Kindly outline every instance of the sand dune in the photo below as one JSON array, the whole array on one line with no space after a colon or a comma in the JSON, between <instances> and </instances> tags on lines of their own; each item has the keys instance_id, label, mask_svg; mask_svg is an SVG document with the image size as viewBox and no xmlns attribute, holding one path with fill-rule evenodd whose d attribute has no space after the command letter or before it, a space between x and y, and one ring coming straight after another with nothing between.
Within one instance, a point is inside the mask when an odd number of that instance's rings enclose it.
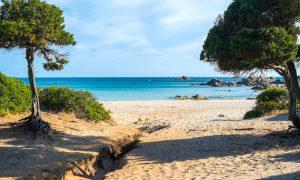
<instances>
[{"instance_id":1,"label":"sand dune","mask_svg":"<svg viewBox=\"0 0 300 180\"><path fill-rule=\"evenodd\" d=\"M262 118L251 120L242 120L243 114L254 106L255 101L237 100L219 100L217 101L142 101L120 102L105 102L104 105L113 112L113 117L118 123L128 125L139 128L139 121L144 121L160 123L168 123L169 127L155 132L151 134L145 134L140 145L135 149L126 155L120 164L122 168L106 175L106 179L183 179L295 179L300 178L299 164L300 162L299 135L290 134L286 139L284 132L290 124L284 115Z\"/></svg>"}]
</instances>

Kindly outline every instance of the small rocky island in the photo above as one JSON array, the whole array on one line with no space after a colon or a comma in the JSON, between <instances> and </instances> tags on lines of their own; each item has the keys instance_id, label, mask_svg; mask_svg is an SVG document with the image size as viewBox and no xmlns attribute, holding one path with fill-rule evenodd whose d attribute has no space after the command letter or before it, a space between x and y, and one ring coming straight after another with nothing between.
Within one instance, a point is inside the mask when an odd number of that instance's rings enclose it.
<instances>
[{"instance_id":1,"label":"small rocky island","mask_svg":"<svg viewBox=\"0 0 300 180\"><path fill-rule=\"evenodd\" d=\"M175 98L177 100L208 100L208 98L204 96L197 95L190 97L186 96L176 95Z\"/></svg>"},{"instance_id":2,"label":"small rocky island","mask_svg":"<svg viewBox=\"0 0 300 180\"><path fill-rule=\"evenodd\" d=\"M213 78L209 81L205 83L194 83L191 85L198 86L203 86L222 87L229 87L244 86L248 86L255 90L261 90L274 86L284 86L284 81L277 79L276 79L273 77L251 77L247 78L243 78L241 81L237 82L232 82L234 81L229 82L225 82L217 78Z\"/></svg>"},{"instance_id":3,"label":"small rocky island","mask_svg":"<svg viewBox=\"0 0 300 180\"><path fill-rule=\"evenodd\" d=\"M186 76L181 76L183 77L177 78L177 80L186 81L190 80L190 78Z\"/></svg>"},{"instance_id":4,"label":"small rocky island","mask_svg":"<svg viewBox=\"0 0 300 180\"><path fill-rule=\"evenodd\" d=\"M224 82L221 80L217 78L212 78L211 80L205 83L193 83L192 85L196 86L198 85L203 86L201 85L206 85L214 87L219 87L230 86L234 86L238 85L234 82Z\"/></svg>"}]
</instances>

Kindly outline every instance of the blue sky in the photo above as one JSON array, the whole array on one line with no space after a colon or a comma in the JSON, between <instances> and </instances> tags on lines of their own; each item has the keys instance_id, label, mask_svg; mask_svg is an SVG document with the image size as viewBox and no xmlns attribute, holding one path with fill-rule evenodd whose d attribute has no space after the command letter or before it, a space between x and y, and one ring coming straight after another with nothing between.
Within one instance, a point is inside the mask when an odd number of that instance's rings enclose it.
<instances>
[{"instance_id":1,"label":"blue sky","mask_svg":"<svg viewBox=\"0 0 300 180\"><path fill-rule=\"evenodd\" d=\"M196 76L225 76L218 73L208 64L199 61L199 55L201 51L203 43L209 30L213 25L214 19L226 9L232 0L115 0L46 0L50 3L58 5L64 12L66 28L69 32L73 33L78 43L75 47L61 49L64 52L69 52L69 58L70 62L63 71L48 72L42 69L42 59L37 59L35 63L36 71L36 76L41 77L127 77L172 76L176 77L181 75ZM0 71L12 76L23 77L27 77L27 69L24 52L21 50L8 52L6 51L0 51Z\"/></svg>"}]
</instances>

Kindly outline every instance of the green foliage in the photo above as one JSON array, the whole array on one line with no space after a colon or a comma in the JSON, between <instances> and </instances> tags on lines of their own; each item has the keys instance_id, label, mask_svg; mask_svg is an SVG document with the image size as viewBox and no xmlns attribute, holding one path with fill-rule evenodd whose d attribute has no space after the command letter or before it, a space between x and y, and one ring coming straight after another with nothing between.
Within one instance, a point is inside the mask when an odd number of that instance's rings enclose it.
<instances>
[{"instance_id":1,"label":"green foliage","mask_svg":"<svg viewBox=\"0 0 300 180\"><path fill-rule=\"evenodd\" d=\"M75 45L75 41L72 34L65 31L64 19L62 15L62 10L55 6L49 4L45 1L37 0L2 0L2 6L0 6L0 48L9 49L17 48L32 49L36 53L43 57L46 61L43 67L47 70L59 70L63 69L63 66L69 62L65 59L65 54L61 54L52 49L55 46L62 46Z\"/></svg>"},{"instance_id":2,"label":"green foliage","mask_svg":"<svg viewBox=\"0 0 300 180\"><path fill-rule=\"evenodd\" d=\"M247 114L244 115L244 119L249 119L253 118L262 117L264 113L261 111L257 109L252 109L254 110L251 110L245 113Z\"/></svg>"},{"instance_id":3,"label":"green foliage","mask_svg":"<svg viewBox=\"0 0 300 180\"><path fill-rule=\"evenodd\" d=\"M243 58L243 66L246 70L257 69L269 69L269 67L284 66L286 62L291 60L295 60L298 49L297 43L296 39L283 28L273 27L268 28L250 29L244 28L235 35L231 40L229 46L229 50L233 55L233 57L238 59Z\"/></svg>"},{"instance_id":4,"label":"green foliage","mask_svg":"<svg viewBox=\"0 0 300 180\"><path fill-rule=\"evenodd\" d=\"M259 95L257 97L256 107L253 108L253 110L249 111L245 114L244 119L248 119L253 118L260 117L277 110L286 110L288 107L288 103L289 95L287 90L282 88L271 88L267 89Z\"/></svg>"},{"instance_id":5,"label":"green foliage","mask_svg":"<svg viewBox=\"0 0 300 180\"><path fill-rule=\"evenodd\" d=\"M109 112L105 110L103 106L101 105L91 93L83 91L75 91L71 89L62 87L51 87L40 90L40 102L42 107L48 110L63 112L74 112L78 118L86 119L96 121L102 121L109 120L110 116Z\"/></svg>"},{"instance_id":6,"label":"green foliage","mask_svg":"<svg viewBox=\"0 0 300 180\"><path fill-rule=\"evenodd\" d=\"M290 60L295 61L298 53L297 36L299 33L299 28L295 25L300 16L300 1L298 0L243 0L234 0L225 13L224 16L219 16L213 28L211 29L205 42L203 48L201 55L201 59L218 67L220 71L233 73L237 74L245 72L260 70L274 69L276 67L284 66Z\"/></svg>"},{"instance_id":7,"label":"green foliage","mask_svg":"<svg viewBox=\"0 0 300 180\"><path fill-rule=\"evenodd\" d=\"M8 77L1 73L0 74L0 116L4 116L8 114L15 114L24 112L29 111L31 104L31 92L28 86L27 86L20 80L13 78Z\"/></svg>"},{"instance_id":8,"label":"green foliage","mask_svg":"<svg viewBox=\"0 0 300 180\"><path fill-rule=\"evenodd\" d=\"M277 103L286 104L288 103L289 95L287 90L282 88L268 88L259 95L257 97L257 103L258 105L264 103L269 102L273 102Z\"/></svg>"}]
</instances>

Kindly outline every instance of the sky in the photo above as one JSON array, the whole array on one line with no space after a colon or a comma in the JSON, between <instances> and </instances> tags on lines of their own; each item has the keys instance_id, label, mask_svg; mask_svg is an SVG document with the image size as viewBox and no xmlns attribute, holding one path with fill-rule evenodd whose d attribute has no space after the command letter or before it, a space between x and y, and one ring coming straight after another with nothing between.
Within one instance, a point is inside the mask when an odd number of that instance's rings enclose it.
<instances>
[{"instance_id":1,"label":"sky","mask_svg":"<svg viewBox=\"0 0 300 180\"><path fill-rule=\"evenodd\" d=\"M214 67L199 60L200 53L205 39L217 16L225 11L232 0L114 0L47 0L50 4L54 4L60 7L64 12L66 30L72 33L77 41L77 45L73 47L62 48L61 51L69 53L69 64L61 71L47 72L42 67L43 59L36 59L35 64L36 77L176 77L185 75L193 77L224 76L229 76L217 72ZM27 68L24 50L6 51L0 50L0 71L11 76L20 77L27 77Z\"/></svg>"}]
</instances>

